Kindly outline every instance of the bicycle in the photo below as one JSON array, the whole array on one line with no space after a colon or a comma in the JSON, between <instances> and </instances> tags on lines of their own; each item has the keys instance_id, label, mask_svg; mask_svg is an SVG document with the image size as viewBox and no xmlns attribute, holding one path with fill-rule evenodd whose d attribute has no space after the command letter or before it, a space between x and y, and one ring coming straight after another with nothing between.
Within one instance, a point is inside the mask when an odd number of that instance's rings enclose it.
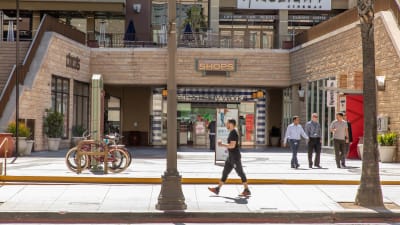
<instances>
[{"instance_id":1,"label":"bicycle","mask_svg":"<svg viewBox=\"0 0 400 225\"><path fill-rule=\"evenodd\" d=\"M128 168L131 162L131 158L126 149L122 149L123 145L110 145L111 149L104 140L101 141L87 140L90 135L84 135L84 140L79 143L78 146L71 148L66 154L66 162L67 168L73 172L80 173L81 170L90 168L93 159L101 163L105 163L105 165L111 172L116 173L122 172ZM106 157L100 153L107 151L107 157ZM98 153L96 153L92 150L97 150Z\"/></svg>"}]
</instances>

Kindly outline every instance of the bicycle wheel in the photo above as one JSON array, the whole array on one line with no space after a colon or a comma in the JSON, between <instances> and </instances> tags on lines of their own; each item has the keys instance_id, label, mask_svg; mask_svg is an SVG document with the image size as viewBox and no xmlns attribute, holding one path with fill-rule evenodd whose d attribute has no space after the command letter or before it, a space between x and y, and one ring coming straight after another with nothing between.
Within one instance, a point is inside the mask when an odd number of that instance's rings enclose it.
<instances>
[{"instance_id":1,"label":"bicycle wheel","mask_svg":"<svg viewBox=\"0 0 400 225\"><path fill-rule=\"evenodd\" d=\"M110 150L109 148L109 153L107 159L107 165L110 172L117 173L122 172L128 168L129 164L129 158L128 154L124 150L116 148L111 148Z\"/></svg>"},{"instance_id":2,"label":"bicycle wheel","mask_svg":"<svg viewBox=\"0 0 400 225\"><path fill-rule=\"evenodd\" d=\"M76 173L77 171L78 160L77 153L77 147L72 147L66 154L65 159L67 167L71 171ZM81 156L80 165L82 170L87 168L89 163L88 157L87 155L83 155Z\"/></svg>"},{"instance_id":3,"label":"bicycle wheel","mask_svg":"<svg viewBox=\"0 0 400 225\"><path fill-rule=\"evenodd\" d=\"M128 168L131 164L132 160L132 155L128 150L128 149L124 147L126 145L111 145L111 147L110 145L111 149L116 148L120 149L126 152L128 156Z\"/></svg>"}]
</instances>

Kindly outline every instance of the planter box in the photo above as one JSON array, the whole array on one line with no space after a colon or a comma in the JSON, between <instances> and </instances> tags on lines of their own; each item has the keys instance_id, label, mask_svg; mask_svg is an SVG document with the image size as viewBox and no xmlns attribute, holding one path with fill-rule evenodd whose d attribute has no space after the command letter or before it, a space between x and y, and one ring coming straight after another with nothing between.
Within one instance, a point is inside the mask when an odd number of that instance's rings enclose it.
<instances>
[{"instance_id":1,"label":"planter box","mask_svg":"<svg viewBox=\"0 0 400 225\"><path fill-rule=\"evenodd\" d=\"M48 149L51 151L58 151L61 139L62 138L48 138Z\"/></svg>"},{"instance_id":2,"label":"planter box","mask_svg":"<svg viewBox=\"0 0 400 225\"><path fill-rule=\"evenodd\" d=\"M382 163L389 162L394 162L394 158L396 150L396 146L379 146L378 149L379 149L380 159Z\"/></svg>"}]
</instances>

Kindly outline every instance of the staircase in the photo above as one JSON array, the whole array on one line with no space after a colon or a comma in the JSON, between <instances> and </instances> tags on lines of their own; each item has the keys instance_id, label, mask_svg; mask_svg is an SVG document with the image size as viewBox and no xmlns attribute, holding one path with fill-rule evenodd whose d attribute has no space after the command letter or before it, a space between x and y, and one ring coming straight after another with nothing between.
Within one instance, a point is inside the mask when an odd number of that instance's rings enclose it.
<instances>
[{"instance_id":1,"label":"staircase","mask_svg":"<svg viewBox=\"0 0 400 225\"><path fill-rule=\"evenodd\" d=\"M16 43L14 42L1 42L0 45L0 93L2 92L7 81L13 68L13 67L16 63ZM20 51L19 58L20 56L19 62L22 63L23 59L24 59L27 52L30 44L32 42L20 42L20 46L19 51Z\"/></svg>"}]
</instances>

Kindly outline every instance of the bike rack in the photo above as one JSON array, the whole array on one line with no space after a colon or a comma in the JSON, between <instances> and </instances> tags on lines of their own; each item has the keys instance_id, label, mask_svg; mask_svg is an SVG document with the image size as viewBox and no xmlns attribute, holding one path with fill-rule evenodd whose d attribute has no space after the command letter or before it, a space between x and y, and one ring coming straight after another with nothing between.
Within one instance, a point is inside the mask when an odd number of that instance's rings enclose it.
<instances>
[{"instance_id":1,"label":"bike rack","mask_svg":"<svg viewBox=\"0 0 400 225\"><path fill-rule=\"evenodd\" d=\"M100 143L94 140L83 140L81 141L80 141L77 147L77 174L79 174L82 172L81 163L80 165L81 158L83 155L92 156L103 156L104 158L104 173L107 174L108 172L107 162L108 152L108 146L106 145L104 146L104 150L102 151L93 151L93 149L91 147L89 152L87 151L82 150L82 147L85 146L96 146L102 143Z\"/></svg>"}]
</instances>

